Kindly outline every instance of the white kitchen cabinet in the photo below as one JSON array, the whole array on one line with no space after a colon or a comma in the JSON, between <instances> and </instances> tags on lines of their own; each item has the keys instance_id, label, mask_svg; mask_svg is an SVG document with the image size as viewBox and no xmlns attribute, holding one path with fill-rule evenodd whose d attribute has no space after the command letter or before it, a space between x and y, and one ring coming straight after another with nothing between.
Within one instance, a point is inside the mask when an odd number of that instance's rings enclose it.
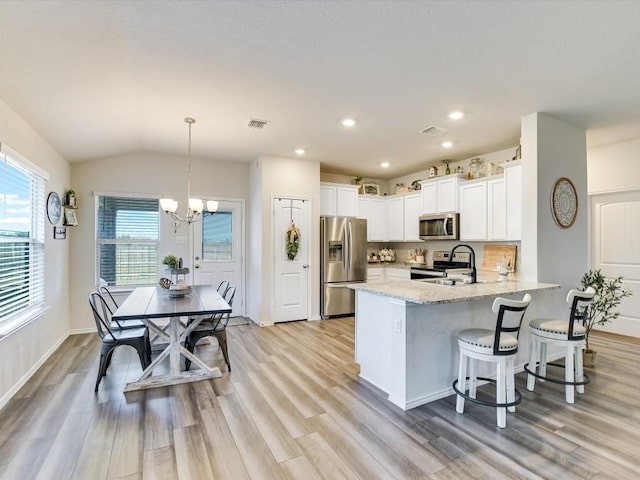
<instances>
[{"instance_id":1,"label":"white kitchen cabinet","mask_svg":"<svg viewBox=\"0 0 640 480\"><path fill-rule=\"evenodd\" d=\"M487 240L487 180L479 180L460 185L459 192L460 222L460 239L467 241Z\"/></svg>"},{"instance_id":2,"label":"white kitchen cabinet","mask_svg":"<svg viewBox=\"0 0 640 480\"><path fill-rule=\"evenodd\" d=\"M370 200L370 206L368 222L368 239L372 242L382 242L388 240L388 223L387 200L386 198L372 198Z\"/></svg>"},{"instance_id":3,"label":"white kitchen cabinet","mask_svg":"<svg viewBox=\"0 0 640 480\"><path fill-rule=\"evenodd\" d=\"M422 197L420 193L404 195L404 241L421 241L419 233L419 219L422 209Z\"/></svg>"},{"instance_id":4,"label":"white kitchen cabinet","mask_svg":"<svg viewBox=\"0 0 640 480\"><path fill-rule=\"evenodd\" d=\"M459 182L462 177L458 175L449 175L442 178L422 181L421 183L422 201L422 214L434 214L455 212L459 212L458 198Z\"/></svg>"},{"instance_id":5,"label":"white kitchen cabinet","mask_svg":"<svg viewBox=\"0 0 640 480\"><path fill-rule=\"evenodd\" d=\"M387 207L387 237L388 241L420 241L419 234L419 218L422 208L422 197L420 192L406 195L389 197L386 201Z\"/></svg>"},{"instance_id":6,"label":"white kitchen cabinet","mask_svg":"<svg viewBox=\"0 0 640 480\"><path fill-rule=\"evenodd\" d=\"M459 178L455 176L447 177L437 181L437 201L438 209L437 213L441 213L458 212L459 208L458 201Z\"/></svg>"},{"instance_id":7,"label":"white kitchen cabinet","mask_svg":"<svg viewBox=\"0 0 640 480\"><path fill-rule=\"evenodd\" d=\"M421 183L422 205L422 214L428 215L429 214L437 214L437 183L434 181L426 182L426 181Z\"/></svg>"},{"instance_id":8,"label":"white kitchen cabinet","mask_svg":"<svg viewBox=\"0 0 640 480\"><path fill-rule=\"evenodd\" d=\"M387 207L385 198L366 196L360 195L358 199L358 218L367 219L367 240L370 242L382 242L387 241Z\"/></svg>"},{"instance_id":9,"label":"white kitchen cabinet","mask_svg":"<svg viewBox=\"0 0 640 480\"><path fill-rule=\"evenodd\" d=\"M378 266L374 267L367 267L367 282L383 282L385 278L385 271L384 267Z\"/></svg>"},{"instance_id":10,"label":"white kitchen cabinet","mask_svg":"<svg viewBox=\"0 0 640 480\"><path fill-rule=\"evenodd\" d=\"M505 178L502 176L499 178L487 180L487 240L491 241L496 240L507 240L507 222L506 199L506 189Z\"/></svg>"},{"instance_id":11,"label":"white kitchen cabinet","mask_svg":"<svg viewBox=\"0 0 640 480\"><path fill-rule=\"evenodd\" d=\"M395 267L385 266L385 281L390 282L388 281L393 281L410 280L410 269L406 268Z\"/></svg>"},{"instance_id":12,"label":"white kitchen cabinet","mask_svg":"<svg viewBox=\"0 0 640 480\"><path fill-rule=\"evenodd\" d=\"M388 241L404 241L404 198L401 196L395 196L387 199L387 206L388 210L387 214L388 222Z\"/></svg>"},{"instance_id":13,"label":"white kitchen cabinet","mask_svg":"<svg viewBox=\"0 0 640 480\"><path fill-rule=\"evenodd\" d=\"M320 186L320 215L337 216L357 216L358 208L358 187L344 184L338 184L322 183Z\"/></svg>"},{"instance_id":14,"label":"white kitchen cabinet","mask_svg":"<svg viewBox=\"0 0 640 480\"><path fill-rule=\"evenodd\" d=\"M358 199L357 217L361 219L369 220L370 214L370 198L360 195Z\"/></svg>"},{"instance_id":15,"label":"white kitchen cabinet","mask_svg":"<svg viewBox=\"0 0 640 480\"><path fill-rule=\"evenodd\" d=\"M522 236L522 166L521 161L509 162L502 165L504 169L506 198L505 200L506 206L506 239L512 241L517 240L521 240Z\"/></svg>"}]
</instances>

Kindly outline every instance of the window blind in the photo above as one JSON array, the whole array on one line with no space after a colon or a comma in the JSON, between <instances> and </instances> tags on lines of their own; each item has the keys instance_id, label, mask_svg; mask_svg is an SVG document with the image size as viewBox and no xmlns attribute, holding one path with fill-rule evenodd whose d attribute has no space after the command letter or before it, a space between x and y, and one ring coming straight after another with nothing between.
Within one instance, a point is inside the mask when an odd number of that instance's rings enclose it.
<instances>
[{"instance_id":1,"label":"window blind","mask_svg":"<svg viewBox=\"0 0 640 480\"><path fill-rule=\"evenodd\" d=\"M44 243L45 179L40 172L33 169L26 163L14 158L3 151L0 155L0 334L6 330L6 325L14 323L18 317L25 321L29 319L28 310L41 308L44 304L45 259L44 254Z\"/></svg>"},{"instance_id":2,"label":"window blind","mask_svg":"<svg viewBox=\"0 0 640 480\"><path fill-rule=\"evenodd\" d=\"M202 258L206 260L215 261L233 261L233 220L231 211L218 211L214 213L204 212L202 222Z\"/></svg>"},{"instance_id":3,"label":"window blind","mask_svg":"<svg viewBox=\"0 0 640 480\"><path fill-rule=\"evenodd\" d=\"M158 277L159 233L159 203L157 199L104 196L98 196L97 230L97 267L98 277L106 281L108 285L123 286L146 285L154 284Z\"/></svg>"}]
</instances>

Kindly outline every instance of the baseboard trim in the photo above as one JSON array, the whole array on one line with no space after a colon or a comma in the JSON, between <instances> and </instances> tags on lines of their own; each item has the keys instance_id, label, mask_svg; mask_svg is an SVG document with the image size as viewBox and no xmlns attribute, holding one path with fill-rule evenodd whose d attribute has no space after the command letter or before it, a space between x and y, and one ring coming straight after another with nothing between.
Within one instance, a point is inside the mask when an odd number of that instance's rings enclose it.
<instances>
[{"instance_id":1,"label":"baseboard trim","mask_svg":"<svg viewBox=\"0 0 640 480\"><path fill-rule=\"evenodd\" d=\"M86 328L82 329L77 329L71 330L69 331L69 335L74 335L92 333L96 333L96 329L94 328Z\"/></svg>"},{"instance_id":2,"label":"baseboard trim","mask_svg":"<svg viewBox=\"0 0 640 480\"><path fill-rule=\"evenodd\" d=\"M37 361L25 374L0 400L0 411L27 382L36 372L63 343L69 336L69 332L67 332Z\"/></svg>"},{"instance_id":3,"label":"baseboard trim","mask_svg":"<svg viewBox=\"0 0 640 480\"><path fill-rule=\"evenodd\" d=\"M443 398L445 398L455 393L452 387L449 387L427 395L413 398L413 399L405 401L392 395L388 395L388 400L392 403L404 410L408 410ZM548 362L555 361L564 358L564 353L559 353L557 354L549 355L547 359ZM524 363L514 366L514 372L519 373L524 371ZM489 383L487 381L478 381L478 387ZM493 378L496 376L491 374L488 378Z\"/></svg>"}]
</instances>

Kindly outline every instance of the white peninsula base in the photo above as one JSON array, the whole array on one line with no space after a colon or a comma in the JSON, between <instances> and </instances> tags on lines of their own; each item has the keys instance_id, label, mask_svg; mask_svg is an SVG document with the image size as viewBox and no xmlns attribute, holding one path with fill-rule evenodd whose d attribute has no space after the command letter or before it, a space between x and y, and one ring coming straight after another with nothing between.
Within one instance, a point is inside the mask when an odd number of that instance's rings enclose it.
<instances>
[{"instance_id":1,"label":"white peninsula base","mask_svg":"<svg viewBox=\"0 0 640 480\"><path fill-rule=\"evenodd\" d=\"M391 295L375 292L376 288L363 287L356 289L356 331L355 350L356 362L360 364L360 376L388 394L388 400L405 410L454 394L451 383L457 376L458 363L457 332L467 328L495 328L496 318L490 308L496 295L520 300L524 293L501 294L445 303L416 303ZM517 371L521 371L528 358L529 346L528 319L540 316L548 316L562 297L557 285L546 285L526 290L532 294L533 300L525 316L521 330L518 354L515 365ZM480 369L478 375L488 377L495 376L495 372Z\"/></svg>"}]
</instances>

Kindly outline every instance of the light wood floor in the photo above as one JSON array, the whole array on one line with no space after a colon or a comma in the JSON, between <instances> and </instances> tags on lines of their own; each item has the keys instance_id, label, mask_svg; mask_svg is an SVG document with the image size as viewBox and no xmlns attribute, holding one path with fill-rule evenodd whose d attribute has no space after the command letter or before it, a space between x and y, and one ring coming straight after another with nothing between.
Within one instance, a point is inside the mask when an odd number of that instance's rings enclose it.
<instances>
[{"instance_id":1,"label":"light wood floor","mask_svg":"<svg viewBox=\"0 0 640 480\"><path fill-rule=\"evenodd\" d=\"M261 328L251 325L231 327L228 331L233 372L227 374L219 349L205 343L198 351L213 364L219 364L225 373L220 379L123 395L123 384L141 371L133 349L119 348L96 396L94 390L99 345L97 335L71 336L0 413L0 478L7 479L201 479L347 479L576 478L640 479L640 345L619 337L599 335L593 342L599 352L598 368L590 371L592 382L572 406L565 404L562 387L550 384L538 386L533 394L525 389L523 373L516 380L524 398L516 414L509 414L507 430L497 429L494 409L468 404L464 415L456 414L453 396L404 413L389 403L377 390L358 378L358 366L353 362L354 322L352 318L313 322L300 322Z\"/></svg>"}]
</instances>

